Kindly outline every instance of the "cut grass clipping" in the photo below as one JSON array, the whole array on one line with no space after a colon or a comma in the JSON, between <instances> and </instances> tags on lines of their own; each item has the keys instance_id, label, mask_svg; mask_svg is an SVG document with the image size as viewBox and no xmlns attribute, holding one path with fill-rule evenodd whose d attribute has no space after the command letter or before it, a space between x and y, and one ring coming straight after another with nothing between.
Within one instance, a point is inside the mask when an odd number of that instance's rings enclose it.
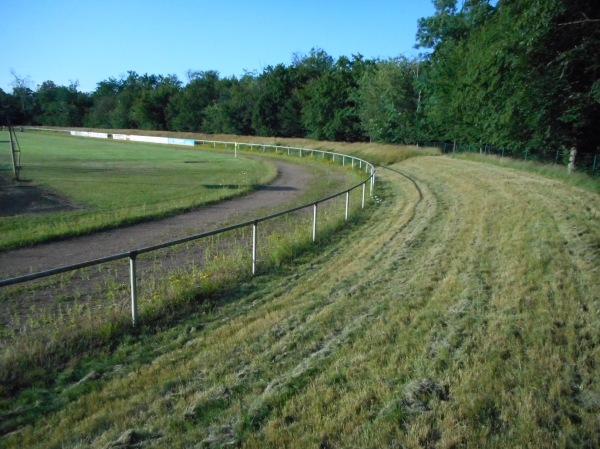
<instances>
[{"instance_id":1,"label":"cut grass clipping","mask_svg":"<svg viewBox=\"0 0 600 449\"><path fill-rule=\"evenodd\" d=\"M433 448L484 447L563 448L600 446L600 283L600 214L598 194L531 173L477 162L441 157L413 158L379 171L375 198L364 225L351 228L305 260L243 283L235 291L216 298L212 305L170 325L150 327L114 340L114 346L73 358L68 366L57 371L49 387L42 381L23 392L12 408L4 402L3 422L31 413L29 418L0 441L6 447L62 448L149 447L240 447L244 448L363 447Z\"/></svg>"},{"instance_id":2,"label":"cut grass clipping","mask_svg":"<svg viewBox=\"0 0 600 449\"><path fill-rule=\"evenodd\" d=\"M60 277L46 285L17 288L2 300L8 303L21 295L43 294L46 288L58 284L61 290L71 291L73 295L56 298L45 310L33 310L26 320L19 320L18 332L4 335L0 374L4 388L1 410L16 406L20 412L4 414L6 418L0 426L0 433L5 433L36 420L41 415L62 407L79 396L78 389L72 390L68 397L55 396L75 374L62 375L65 369L70 373L84 371L88 353L108 351L123 338L177 324L189 314L194 316L211 311L219 300L234 294L240 284L250 279L250 227L160 252L139 256L138 263L141 328L131 329L126 284L119 281L123 276L124 265L115 263L83 270L79 273ZM259 272L279 270L300 254L317 251L344 222L345 195L319 205L318 247L311 240L312 208L259 224ZM81 286L96 278L97 271L102 273L96 294L108 295L99 302L87 297ZM343 177L322 177L320 196L349 182ZM350 218L354 223L359 217L362 189L355 189L350 196ZM180 268L168 269L174 259L186 261ZM358 173L345 172L351 179ZM93 363L99 370L104 363ZM84 359L84 368L78 365ZM337 178L336 186L330 185ZM14 329L16 320L9 327ZM42 396L48 400L39 401Z\"/></svg>"},{"instance_id":3,"label":"cut grass clipping","mask_svg":"<svg viewBox=\"0 0 600 449\"><path fill-rule=\"evenodd\" d=\"M55 201L65 210L53 213L4 216L0 222L0 249L26 245L56 238L86 233L96 230L169 215L247 192L274 179L277 173L274 166L263 160L236 158L229 154L152 144L75 137L37 132L18 133L21 150L22 169L20 177L25 180L17 187L24 194L36 187L52 194ZM6 179L11 177L10 151L0 151L0 175Z\"/></svg>"}]
</instances>

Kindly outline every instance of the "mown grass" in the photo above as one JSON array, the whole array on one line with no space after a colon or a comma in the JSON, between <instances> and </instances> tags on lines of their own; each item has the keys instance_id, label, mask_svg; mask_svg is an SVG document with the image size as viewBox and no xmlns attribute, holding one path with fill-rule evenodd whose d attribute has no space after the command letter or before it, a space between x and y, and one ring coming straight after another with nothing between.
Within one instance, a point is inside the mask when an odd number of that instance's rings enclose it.
<instances>
[{"instance_id":1,"label":"mown grass","mask_svg":"<svg viewBox=\"0 0 600 449\"><path fill-rule=\"evenodd\" d=\"M28 447L105 447L125 440L148 447L368 447L445 448L468 447L597 447L600 442L600 389L597 382L600 359L600 286L598 282L600 246L598 194L530 173L463 160L437 157L410 159L379 172L375 199L364 224L346 229L324 246L293 263L285 261L278 269L241 283L182 321L148 327L114 340L114 347L73 362L51 393L38 391L40 404L81 387L81 394L1 440L4 444ZM93 370L98 378L74 385Z\"/></svg>"},{"instance_id":2,"label":"mown grass","mask_svg":"<svg viewBox=\"0 0 600 449\"><path fill-rule=\"evenodd\" d=\"M504 157L486 155L482 155L474 153L460 153L452 156L461 159L487 163L502 167L510 168L536 174L553 179L562 181L569 184L588 190L600 193L600 176L591 176L585 173L574 170L570 175L566 167L561 165L540 163L533 161L526 161Z\"/></svg>"},{"instance_id":3,"label":"mown grass","mask_svg":"<svg viewBox=\"0 0 600 449\"><path fill-rule=\"evenodd\" d=\"M72 367L91 353L109 351L124 337L135 335L141 329L131 329L127 284L119 281L125 267L114 262L114 267L99 267L98 271L108 272L106 282L96 294L107 295L105 308L98 301L90 302L76 293L89 279L91 269L84 269L81 274L62 275L57 281L63 291L72 293L56 299L58 306L42 312L36 311L29 317L18 318L11 326L12 331L4 330L3 334L0 376L2 380L2 410L16 408L18 412L5 414L0 430L3 433L69 402L62 397L57 397L51 392L64 387L60 379L71 379L72 375L60 374L66 368L68 374L79 369ZM231 293L238 283L249 278L251 263L247 229L208 239L163 254L142 256L138 259L140 305L140 318L146 331L176 324L188 315L212 309L214 296ZM296 217L284 217L261 224L259 228L259 267L261 271L275 269L313 246L310 240L312 225L312 209L298 213ZM316 180L290 207L308 202L356 184L365 174L304 158L302 162L307 169L317 172ZM320 205L318 232L321 244L341 223L344 211L344 196ZM188 261L184 267L173 271L163 267L162 258L186 258L190 246L202 246L202 258ZM40 294L33 285L30 290L19 287L3 292L4 301L12 301L9 296L33 295ZM351 211L357 211L360 206L360 188L351 194ZM68 398L76 397L76 393L69 393ZM151 271L143 270L143 266L149 266ZM251 217L236 217L245 220Z\"/></svg>"},{"instance_id":4,"label":"mown grass","mask_svg":"<svg viewBox=\"0 0 600 449\"><path fill-rule=\"evenodd\" d=\"M73 137L66 135L35 132L17 133L21 149L22 169L20 177L28 181L18 186L24 193L34 186L55 193L70 210L51 213L4 216L0 223L0 249L22 246L58 238L86 233L109 227L116 227L136 222L165 216L242 194L273 180L277 174L275 167L263 160L253 160L245 158L234 158L227 154L153 144ZM8 176L13 177L9 167L10 151L2 151L3 158L1 164Z\"/></svg>"}]
</instances>

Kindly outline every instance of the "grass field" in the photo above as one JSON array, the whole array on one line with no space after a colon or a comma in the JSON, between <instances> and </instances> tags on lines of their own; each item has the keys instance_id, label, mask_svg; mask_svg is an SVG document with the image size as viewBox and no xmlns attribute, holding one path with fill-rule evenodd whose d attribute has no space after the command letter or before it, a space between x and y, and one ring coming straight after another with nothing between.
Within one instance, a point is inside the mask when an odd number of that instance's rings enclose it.
<instances>
[{"instance_id":1,"label":"grass field","mask_svg":"<svg viewBox=\"0 0 600 449\"><path fill-rule=\"evenodd\" d=\"M172 146L75 137L37 132L17 133L21 149L22 167L21 178L27 180L18 187L24 193L39 188L54 194L60 210L52 213L3 216L0 222L0 249L25 245L52 239L164 216L247 192L259 185L269 183L276 175L276 169L266 161L232 157L232 155ZM9 147L7 143L0 153L0 166L4 169L0 174L12 178ZM8 132L0 133L0 141L8 139Z\"/></svg>"},{"instance_id":2,"label":"grass field","mask_svg":"<svg viewBox=\"0 0 600 449\"><path fill-rule=\"evenodd\" d=\"M600 200L597 193L519 169L444 157L412 158L380 170L372 215L363 226L354 226L315 254L245 283L211 307L168 326L147 328L72 360L47 384L43 383L20 394L19 405L1 415L4 420L47 403L54 405L30 424L0 439L4 447L82 448L129 447L241 447L248 448L353 447L444 448L477 447L567 448L600 447Z\"/></svg>"}]
</instances>

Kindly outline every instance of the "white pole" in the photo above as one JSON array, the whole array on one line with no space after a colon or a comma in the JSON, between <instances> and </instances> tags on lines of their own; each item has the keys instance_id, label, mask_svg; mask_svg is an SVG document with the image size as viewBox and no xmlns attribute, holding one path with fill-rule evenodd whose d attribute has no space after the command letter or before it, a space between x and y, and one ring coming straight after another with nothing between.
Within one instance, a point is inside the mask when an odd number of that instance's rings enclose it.
<instances>
[{"instance_id":1,"label":"white pole","mask_svg":"<svg viewBox=\"0 0 600 449\"><path fill-rule=\"evenodd\" d=\"M365 205L365 198L366 182L362 184L362 209L364 209Z\"/></svg>"},{"instance_id":2,"label":"white pole","mask_svg":"<svg viewBox=\"0 0 600 449\"><path fill-rule=\"evenodd\" d=\"M348 220L349 212L349 192L350 191L346 192L345 207L345 218L346 222Z\"/></svg>"},{"instance_id":3,"label":"white pole","mask_svg":"<svg viewBox=\"0 0 600 449\"><path fill-rule=\"evenodd\" d=\"M312 238L313 242L316 241L317 223L317 204L319 203L314 203L313 211L314 211L313 223L312 234Z\"/></svg>"},{"instance_id":4,"label":"white pole","mask_svg":"<svg viewBox=\"0 0 600 449\"><path fill-rule=\"evenodd\" d=\"M252 274L255 275L256 273L256 268L257 262L256 258L257 254L257 222L254 222L253 225L252 247Z\"/></svg>"},{"instance_id":5,"label":"white pole","mask_svg":"<svg viewBox=\"0 0 600 449\"><path fill-rule=\"evenodd\" d=\"M135 328L137 321L137 293L136 270L136 262L137 252L130 252L130 278L131 300L132 324Z\"/></svg>"}]
</instances>

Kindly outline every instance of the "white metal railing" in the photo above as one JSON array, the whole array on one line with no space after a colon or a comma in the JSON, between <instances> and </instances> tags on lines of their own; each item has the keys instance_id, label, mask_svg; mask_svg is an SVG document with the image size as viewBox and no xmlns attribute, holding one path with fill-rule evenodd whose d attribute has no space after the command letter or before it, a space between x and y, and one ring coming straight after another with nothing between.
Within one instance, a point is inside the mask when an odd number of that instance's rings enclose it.
<instances>
[{"instance_id":1,"label":"white metal railing","mask_svg":"<svg viewBox=\"0 0 600 449\"><path fill-rule=\"evenodd\" d=\"M296 155L299 157L320 155L322 159L330 158L335 162L337 157L345 167L347 160L351 167L364 170L367 176L364 180L348 189L303 205L252 220L158 244L79 263L0 280L0 287L18 284L109 262L122 259L129 259L129 271L132 323L134 327L138 321L137 292L137 277L136 260L139 255L188 242L205 238L245 227L252 227L252 275L256 274L258 269L257 250L259 242L257 229L260 223L307 208L313 207L312 234L312 240L316 241L317 236L318 204L345 194L345 208L344 219L348 221L349 213L349 195L354 189L362 188L361 208L364 209L367 184L372 197L375 180L375 168L371 163L356 157L339 153L321 150L273 145L218 141L196 140L196 144L207 146L233 148L235 158L239 150L248 149L252 150L259 149L263 152L272 151L278 154ZM38 130L41 128L30 128Z\"/></svg>"}]
</instances>

